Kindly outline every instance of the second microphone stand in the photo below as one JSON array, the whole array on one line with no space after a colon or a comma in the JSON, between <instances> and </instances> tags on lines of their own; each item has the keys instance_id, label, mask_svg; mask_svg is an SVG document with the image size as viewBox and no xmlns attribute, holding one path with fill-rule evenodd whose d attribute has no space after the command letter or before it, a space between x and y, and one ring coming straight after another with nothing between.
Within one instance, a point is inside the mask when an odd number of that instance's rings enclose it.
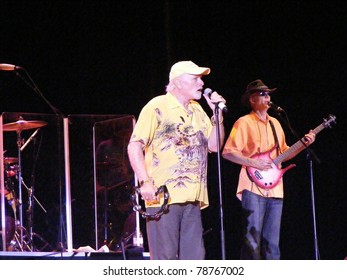
<instances>
[{"instance_id":1,"label":"second microphone stand","mask_svg":"<svg viewBox=\"0 0 347 280\"><path fill-rule=\"evenodd\" d=\"M220 222L221 232L220 230L221 242L221 246L222 260L225 260L225 243L224 222L223 205L222 186L221 165L221 153L220 149L221 149L220 141L220 137L219 116L219 110L218 103L215 103L214 113L215 117L216 129L217 152L218 170L218 179L219 199Z\"/></svg>"},{"instance_id":2,"label":"second microphone stand","mask_svg":"<svg viewBox=\"0 0 347 280\"><path fill-rule=\"evenodd\" d=\"M310 181L311 197L312 209L314 233L314 241L315 259L318 260L319 258L318 240L317 233L316 223L315 202L314 188L313 179L313 158L317 163L321 162L312 149L307 146L302 139L298 135L292 127L290 123L287 115L285 111L281 107L281 110L275 110L277 114L284 122L288 126L292 133L302 144L307 152L307 158L309 161ZM282 115L282 113L284 113L286 117L285 119Z\"/></svg>"}]
</instances>

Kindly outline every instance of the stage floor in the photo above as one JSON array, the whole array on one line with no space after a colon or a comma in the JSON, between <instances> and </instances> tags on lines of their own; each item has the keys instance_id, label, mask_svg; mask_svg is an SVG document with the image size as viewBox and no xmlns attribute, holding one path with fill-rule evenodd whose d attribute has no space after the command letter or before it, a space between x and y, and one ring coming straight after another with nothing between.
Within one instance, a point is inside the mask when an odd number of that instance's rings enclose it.
<instances>
[{"instance_id":1,"label":"stage floor","mask_svg":"<svg viewBox=\"0 0 347 280\"><path fill-rule=\"evenodd\" d=\"M142 252L136 251L126 252L125 254L117 252L107 252L109 253L101 252L80 252L76 253L72 252L16 252L0 251L0 260L62 260L60 259L69 260L149 260L149 252Z\"/></svg>"}]
</instances>

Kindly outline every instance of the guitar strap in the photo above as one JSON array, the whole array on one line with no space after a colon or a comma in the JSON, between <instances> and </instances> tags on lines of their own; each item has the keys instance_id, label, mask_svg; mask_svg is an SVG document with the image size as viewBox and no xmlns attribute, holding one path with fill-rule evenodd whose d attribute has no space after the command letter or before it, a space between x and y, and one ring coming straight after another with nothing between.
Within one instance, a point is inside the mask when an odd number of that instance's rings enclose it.
<instances>
[{"instance_id":1,"label":"guitar strap","mask_svg":"<svg viewBox=\"0 0 347 280\"><path fill-rule=\"evenodd\" d=\"M279 143L275 128L273 123L270 119L269 122L274 136L275 142L277 153L278 156L280 154L280 150Z\"/></svg>"}]
</instances>

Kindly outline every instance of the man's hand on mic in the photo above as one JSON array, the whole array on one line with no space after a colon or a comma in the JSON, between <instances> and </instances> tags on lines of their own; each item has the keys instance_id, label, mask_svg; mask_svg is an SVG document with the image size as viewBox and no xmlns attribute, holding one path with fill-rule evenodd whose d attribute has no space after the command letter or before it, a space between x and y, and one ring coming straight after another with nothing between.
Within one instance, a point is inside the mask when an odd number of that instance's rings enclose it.
<instances>
[{"instance_id":1,"label":"man's hand on mic","mask_svg":"<svg viewBox=\"0 0 347 280\"><path fill-rule=\"evenodd\" d=\"M215 105L215 104L222 103L226 104L226 100L220 95L215 91L210 94L203 94L203 95L207 102L210 108L214 111ZM221 108L220 111L222 111Z\"/></svg>"}]
</instances>

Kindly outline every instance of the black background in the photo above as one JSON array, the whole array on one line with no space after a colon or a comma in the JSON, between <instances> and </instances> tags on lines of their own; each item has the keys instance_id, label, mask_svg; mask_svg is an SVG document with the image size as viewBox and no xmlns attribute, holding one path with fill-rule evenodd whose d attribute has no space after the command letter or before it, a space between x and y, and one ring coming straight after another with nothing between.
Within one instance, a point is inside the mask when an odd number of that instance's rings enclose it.
<instances>
[{"instance_id":1,"label":"black background","mask_svg":"<svg viewBox=\"0 0 347 280\"><path fill-rule=\"evenodd\" d=\"M0 2L0 63L8 63L24 67L48 101L65 114L130 114L136 117L147 101L157 95L164 93L171 65L180 60L191 60L201 66L211 67L211 74L205 77L205 86L216 90L226 98L229 111L224 117L227 134L236 118L247 112L240 106L240 96L250 81L260 78L270 87L277 87L272 100L286 110L290 123L298 134L302 135L319 124L331 114L337 116L337 123L332 128L321 132L311 147L321 162L313 162L315 208L320 259L343 259L347 254L346 229L346 177L344 132L345 122L343 112L346 89L346 4L340 1L328 1L324 3L313 1L133 1L12 1ZM281 245L283 259L314 259L315 255L311 184L309 164L304 151L292 161L298 166L284 175L286 196L283 217ZM222 203L226 254L227 259L237 259L239 255L240 237L240 205L235 196L239 167L222 160ZM0 76L0 104L2 112L53 113L46 102L30 88L13 72L1 71ZM210 207L203 211L206 234L207 259L221 259L220 205L219 200L217 158L214 153L209 164ZM283 121L289 145L297 140ZM207 106L202 99L201 104Z\"/></svg>"}]
</instances>

